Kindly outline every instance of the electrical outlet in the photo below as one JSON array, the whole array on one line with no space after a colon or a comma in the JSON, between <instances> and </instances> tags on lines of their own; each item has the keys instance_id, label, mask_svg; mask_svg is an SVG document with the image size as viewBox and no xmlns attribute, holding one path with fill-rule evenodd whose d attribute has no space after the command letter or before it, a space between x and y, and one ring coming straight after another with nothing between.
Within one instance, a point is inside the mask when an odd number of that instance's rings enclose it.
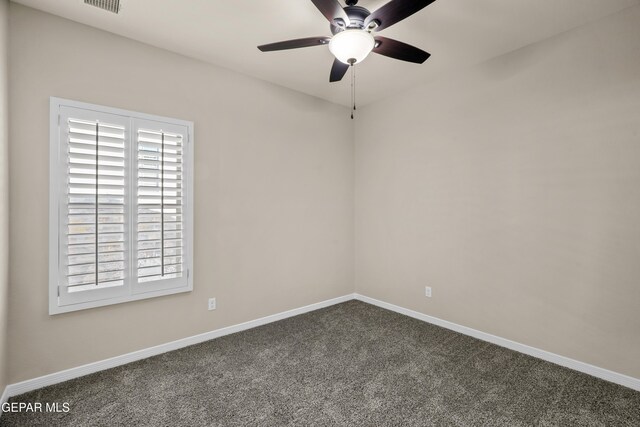
<instances>
[{"instance_id":1,"label":"electrical outlet","mask_svg":"<svg viewBox=\"0 0 640 427\"><path fill-rule=\"evenodd\" d=\"M432 291L431 287L427 287L429 286L425 287L425 296L429 298L433 297L432 296Z\"/></svg>"},{"instance_id":2,"label":"electrical outlet","mask_svg":"<svg viewBox=\"0 0 640 427\"><path fill-rule=\"evenodd\" d=\"M209 298L208 303L208 309L209 311L217 309L216 308L216 299L214 298Z\"/></svg>"}]
</instances>

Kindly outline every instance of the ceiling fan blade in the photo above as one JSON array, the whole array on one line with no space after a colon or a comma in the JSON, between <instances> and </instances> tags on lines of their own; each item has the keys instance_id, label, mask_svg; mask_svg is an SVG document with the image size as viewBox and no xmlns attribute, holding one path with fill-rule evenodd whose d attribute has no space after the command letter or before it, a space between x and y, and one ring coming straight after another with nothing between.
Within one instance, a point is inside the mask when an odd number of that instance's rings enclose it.
<instances>
[{"instance_id":1,"label":"ceiling fan blade","mask_svg":"<svg viewBox=\"0 0 640 427\"><path fill-rule=\"evenodd\" d=\"M291 40L279 42L258 46L258 49L263 52L275 51L308 47L310 47L328 44L331 38L329 37L319 36L321 37L313 37L298 39Z\"/></svg>"},{"instance_id":2,"label":"ceiling fan blade","mask_svg":"<svg viewBox=\"0 0 640 427\"><path fill-rule=\"evenodd\" d=\"M342 79L348 70L350 66L342 62L335 58L330 74L330 82L336 82L342 80Z\"/></svg>"},{"instance_id":3,"label":"ceiling fan blade","mask_svg":"<svg viewBox=\"0 0 640 427\"><path fill-rule=\"evenodd\" d=\"M379 26L373 30L376 31L380 31L412 15L435 1L436 0L392 0L375 11L365 19L365 26L368 26L371 22L375 20L379 22Z\"/></svg>"},{"instance_id":4,"label":"ceiling fan blade","mask_svg":"<svg viewBox=\"0 0 640 427\"><path fill-rule=\"evenodd\" d=\"M341 5L337 0L311 0L314 4L326 18L329 22L333 24L335 19L341 19L344 23L347 27L350 23L349 17Z\"/></svg>"},{"instance_id":5,"label":"ceiling fan blade","mask_svg":"<svg viewBox=\"0 0 640 427\"><path fill-rule=\"evenodd\" d=\"M392 58L404 61L421 64L425 62L431 55L428 53L420 49L405 43L395 40L380 36L375 36L376 43L376 47L374 47L373 52Z\"/></svg>"}]
</instances>

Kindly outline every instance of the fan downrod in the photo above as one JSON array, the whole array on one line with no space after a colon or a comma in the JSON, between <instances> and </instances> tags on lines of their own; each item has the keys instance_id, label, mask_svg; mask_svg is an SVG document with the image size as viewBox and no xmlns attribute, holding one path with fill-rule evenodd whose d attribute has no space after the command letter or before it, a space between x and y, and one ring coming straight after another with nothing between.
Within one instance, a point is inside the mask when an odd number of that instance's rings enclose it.
<instances>
[{"instance_id":1,"label":"fan downrod","mask_svg":"<svg viewBox=\"0 0 640 427\"><path fill-rule=\"evenodd\" d=\"M349 6L355 6L358 2L358 0L346 0L345 3Z\"/></svg>"}]
</instances>

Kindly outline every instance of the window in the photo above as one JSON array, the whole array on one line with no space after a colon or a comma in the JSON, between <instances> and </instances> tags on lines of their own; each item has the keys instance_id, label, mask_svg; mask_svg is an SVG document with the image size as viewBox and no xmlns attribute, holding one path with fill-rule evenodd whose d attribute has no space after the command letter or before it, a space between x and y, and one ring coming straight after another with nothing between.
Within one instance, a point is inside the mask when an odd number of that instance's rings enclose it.
<instances>
[{"instance_id":1,"label":"window","mask_svg":"<svg viewBox=\"0 0 640 427\"><path fill-rule=\"evenodd\" d=\"M192 291L193 186L193 123L56 98L51 98L50 175L50 314L54 314L188 291Z\"/></svg>"}]
</instances>

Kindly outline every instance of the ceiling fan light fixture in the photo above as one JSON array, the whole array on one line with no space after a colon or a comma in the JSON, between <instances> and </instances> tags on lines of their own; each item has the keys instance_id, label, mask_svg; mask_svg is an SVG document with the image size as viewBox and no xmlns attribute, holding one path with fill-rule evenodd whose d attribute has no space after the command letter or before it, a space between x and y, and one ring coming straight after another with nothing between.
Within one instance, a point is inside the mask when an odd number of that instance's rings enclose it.
<instances>
[{"instance_id":1,"label":"ceiling fan light fixture","mask_svg":"<svg viewBox=\"0 0 640 427\"><path fill-rule=\"evenodd\" d=\"M346 64L351 64L352 62L359 63L366 58L373 49L375 45L375 41L373 36L368 31L359 29L348 29L335 34L332 38L329 44L329 49L334 56L340 61Z\"/></svg>"}]
</instances>

